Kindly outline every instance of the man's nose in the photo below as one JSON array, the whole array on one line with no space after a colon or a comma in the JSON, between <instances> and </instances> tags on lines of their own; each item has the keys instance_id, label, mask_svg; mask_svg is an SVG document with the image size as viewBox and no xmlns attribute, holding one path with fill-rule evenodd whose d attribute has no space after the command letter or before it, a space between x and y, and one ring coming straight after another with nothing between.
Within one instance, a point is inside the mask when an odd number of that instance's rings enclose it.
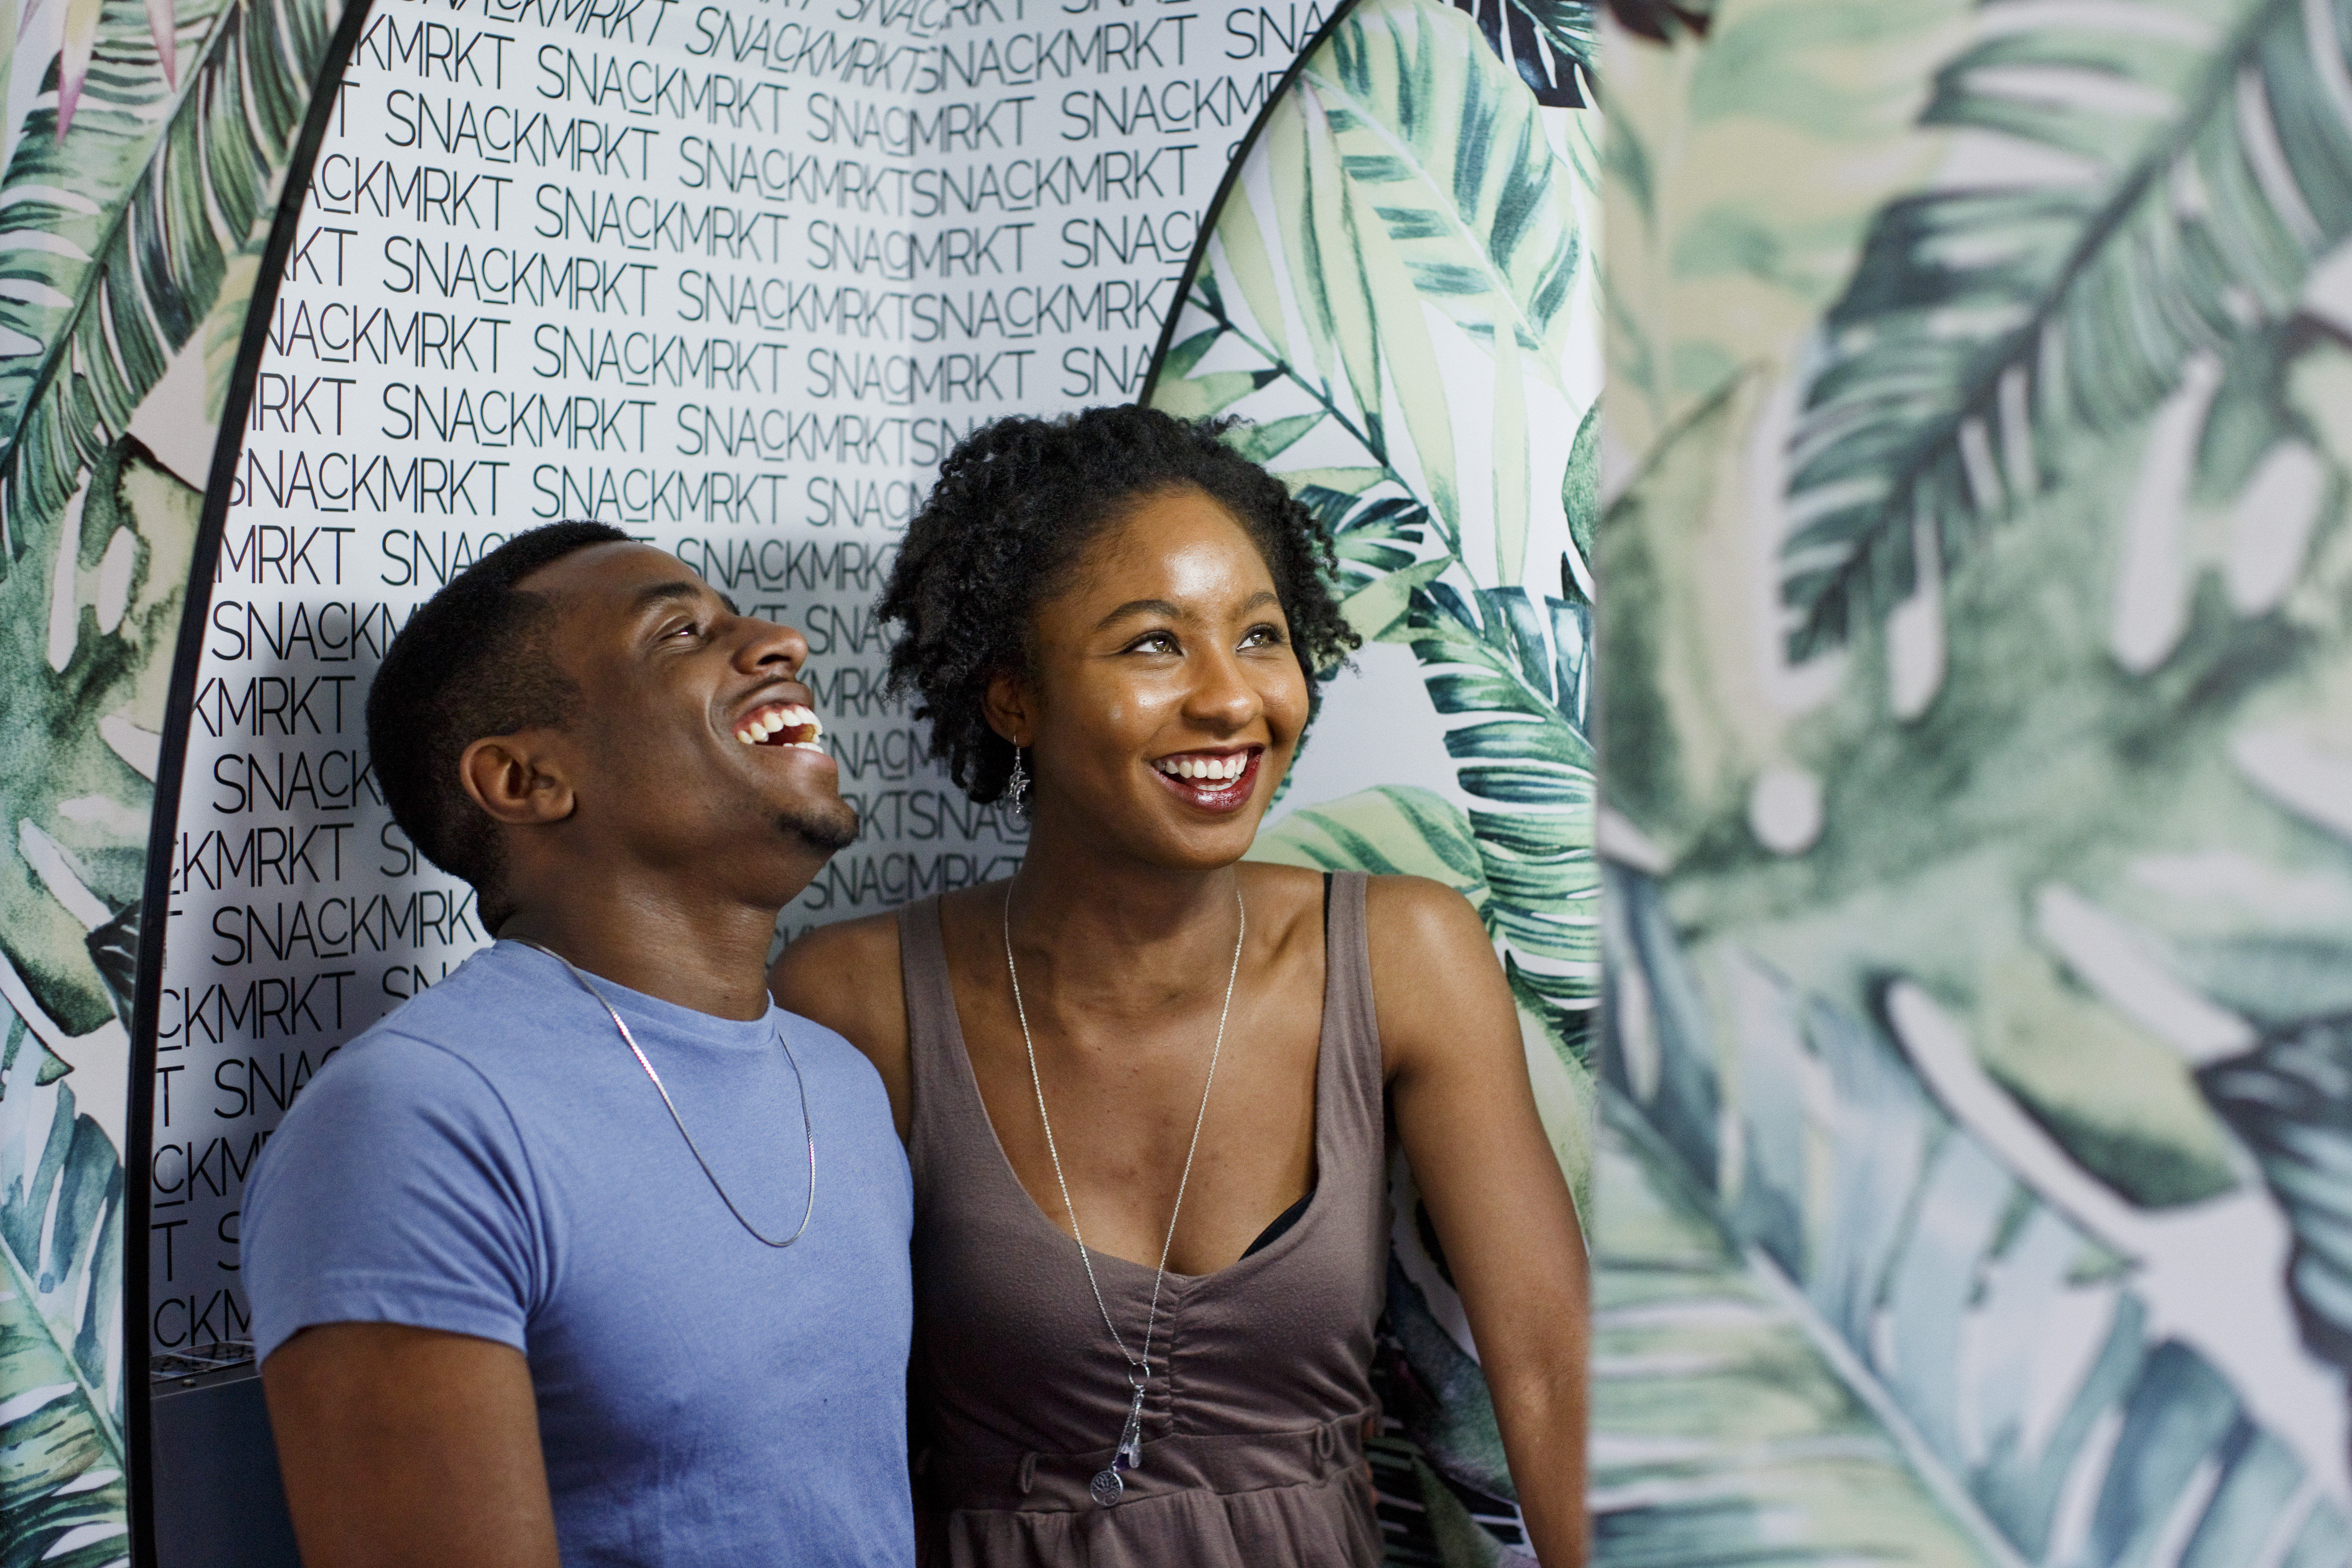
<instances>
[{"instance_id":1,"label":"man's nose","mask_svg":"<svg viewBox=\"0 0 2352 1568\"><path fill-rule=\"evenodd\" d=\"M743 625L747 629L737 654L738 667L750 673L771 671L780 665L786 675L796 675L805 662L809 651L805 637L798 628L757 617L743 617Z\"/></svg>"}]
</instances>

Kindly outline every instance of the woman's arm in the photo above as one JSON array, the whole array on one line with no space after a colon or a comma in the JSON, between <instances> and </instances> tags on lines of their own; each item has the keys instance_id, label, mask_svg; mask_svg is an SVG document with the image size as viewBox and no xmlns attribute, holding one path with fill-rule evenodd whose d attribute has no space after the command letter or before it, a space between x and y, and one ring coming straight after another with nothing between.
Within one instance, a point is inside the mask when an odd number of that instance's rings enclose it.
<instances>
[{"instance_id":1,"label":"woman's arm","mask_svg":"<svg viewBox=\"0 0 2352 1568\"><path fill-rule=\"evenodd\" d=\"M815 929L790 942L769 973L770 993L780 1006L838 1032L873 1062L887 1090L896 1127L903 1143L910 1131L910 1066L908 1029L901 975L896 914L858 920Z\"/></svg>"},{"instance_id":2,"label":"woman's arm","mask_svg":"<svg viewBox=\"0 0 2352 1568\"><path fill-rule=\"evenodd\" d=\"M1470 906L1452 890L1418 878L1375 878L1367 897L1377 1016L1396 1126L1466 1312L1498 1417L1510 1470L1533 1544L1547 1568L1581 1568L1586 1560L1585 1463L1589 1290L1583 1239L1568 1186L1537 1112L1513 999L1486 930Z\"/></svg>"}]
</instances>

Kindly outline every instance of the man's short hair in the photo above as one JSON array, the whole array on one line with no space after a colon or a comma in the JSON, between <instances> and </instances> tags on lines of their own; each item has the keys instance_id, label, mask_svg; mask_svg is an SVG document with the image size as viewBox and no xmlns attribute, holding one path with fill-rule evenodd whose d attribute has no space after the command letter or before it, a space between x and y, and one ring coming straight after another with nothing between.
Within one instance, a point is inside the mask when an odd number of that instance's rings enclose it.
<instances>
[{"instance_id":1,"label":"man's short hair","mask_svg":"<svg viewBox=\"0 0 2352 1568\"><path fill-rule=\"evenodd\" d=\"M630 539L622 530L601 522L569 520L518 533L456 576L414 613L388 649L367 699L366 725L373 769L394 820L428 860L475 887L486 929L493 933L509 912L499 892L504 853L498 826L467 794L458 771L463 752L477 739L537 728L564 728L582 693L555 661L549 642L554 606L545 596L515 587L529 574L583 547Z\"/></svg>"}]
</instances>

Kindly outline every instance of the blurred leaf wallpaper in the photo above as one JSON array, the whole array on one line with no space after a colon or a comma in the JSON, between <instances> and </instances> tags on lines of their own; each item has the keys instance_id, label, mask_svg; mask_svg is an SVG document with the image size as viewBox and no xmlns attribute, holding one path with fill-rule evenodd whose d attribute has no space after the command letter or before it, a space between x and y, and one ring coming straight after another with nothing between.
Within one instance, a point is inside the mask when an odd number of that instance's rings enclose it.
<instances>
[{"instance_id":1,"label":"blurred leaf wallpaper","mask_svg":"<svg viewBox=\"0 0 2352 1568\"><path fill-rule=\"evenodd\" d=\"M2352 1562L2346 1376L2352 1364L2352 5L2335 0L1912 0L1901 5L1726 0L1706 8L1622 6L1607 49L1608 383L1596 560L1608 606L1598 650L1611 1004L1601 1041L1594 1500L1600 1563L1873 1562L2312 1568Z\"/></svg>"}]
</instances>

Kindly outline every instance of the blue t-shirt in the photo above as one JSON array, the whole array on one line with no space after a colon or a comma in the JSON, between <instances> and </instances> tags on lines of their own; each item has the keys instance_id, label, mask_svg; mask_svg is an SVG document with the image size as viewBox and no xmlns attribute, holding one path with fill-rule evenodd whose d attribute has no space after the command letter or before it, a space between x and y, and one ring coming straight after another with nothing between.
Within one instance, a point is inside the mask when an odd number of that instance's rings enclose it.
<instances>
[{"instance_id":1,"label":"blue t-shirt","mask_svg":"<svg viewBox=\"0 0 2352 1568\"><path fill-rule=\"evenodd\" d=\"M730 1215L606 1013L551 956L501 942L395 1011L340 1052L308 1087L264 1150L245 1200L241 1252L257 1352L264 1358L304 1326L338 1321L389 1322L464 1333L515 1346L529 1359L562 1556L567 1564L819 1565L904 1568L914 1559L905 1432L905 1378L911 1325L909 1172L877 1073L840 1036L777 1008L754 1023L715 1018L598 980L660 1074L686 1125L746 1219L780 1240L800 1225L810 1179L800 1097L775 1035L782 1027L805 1077L816 1145L816 1205L805 1236L782 1251L760 1244Z\"/></svg>"}]
</instances>

